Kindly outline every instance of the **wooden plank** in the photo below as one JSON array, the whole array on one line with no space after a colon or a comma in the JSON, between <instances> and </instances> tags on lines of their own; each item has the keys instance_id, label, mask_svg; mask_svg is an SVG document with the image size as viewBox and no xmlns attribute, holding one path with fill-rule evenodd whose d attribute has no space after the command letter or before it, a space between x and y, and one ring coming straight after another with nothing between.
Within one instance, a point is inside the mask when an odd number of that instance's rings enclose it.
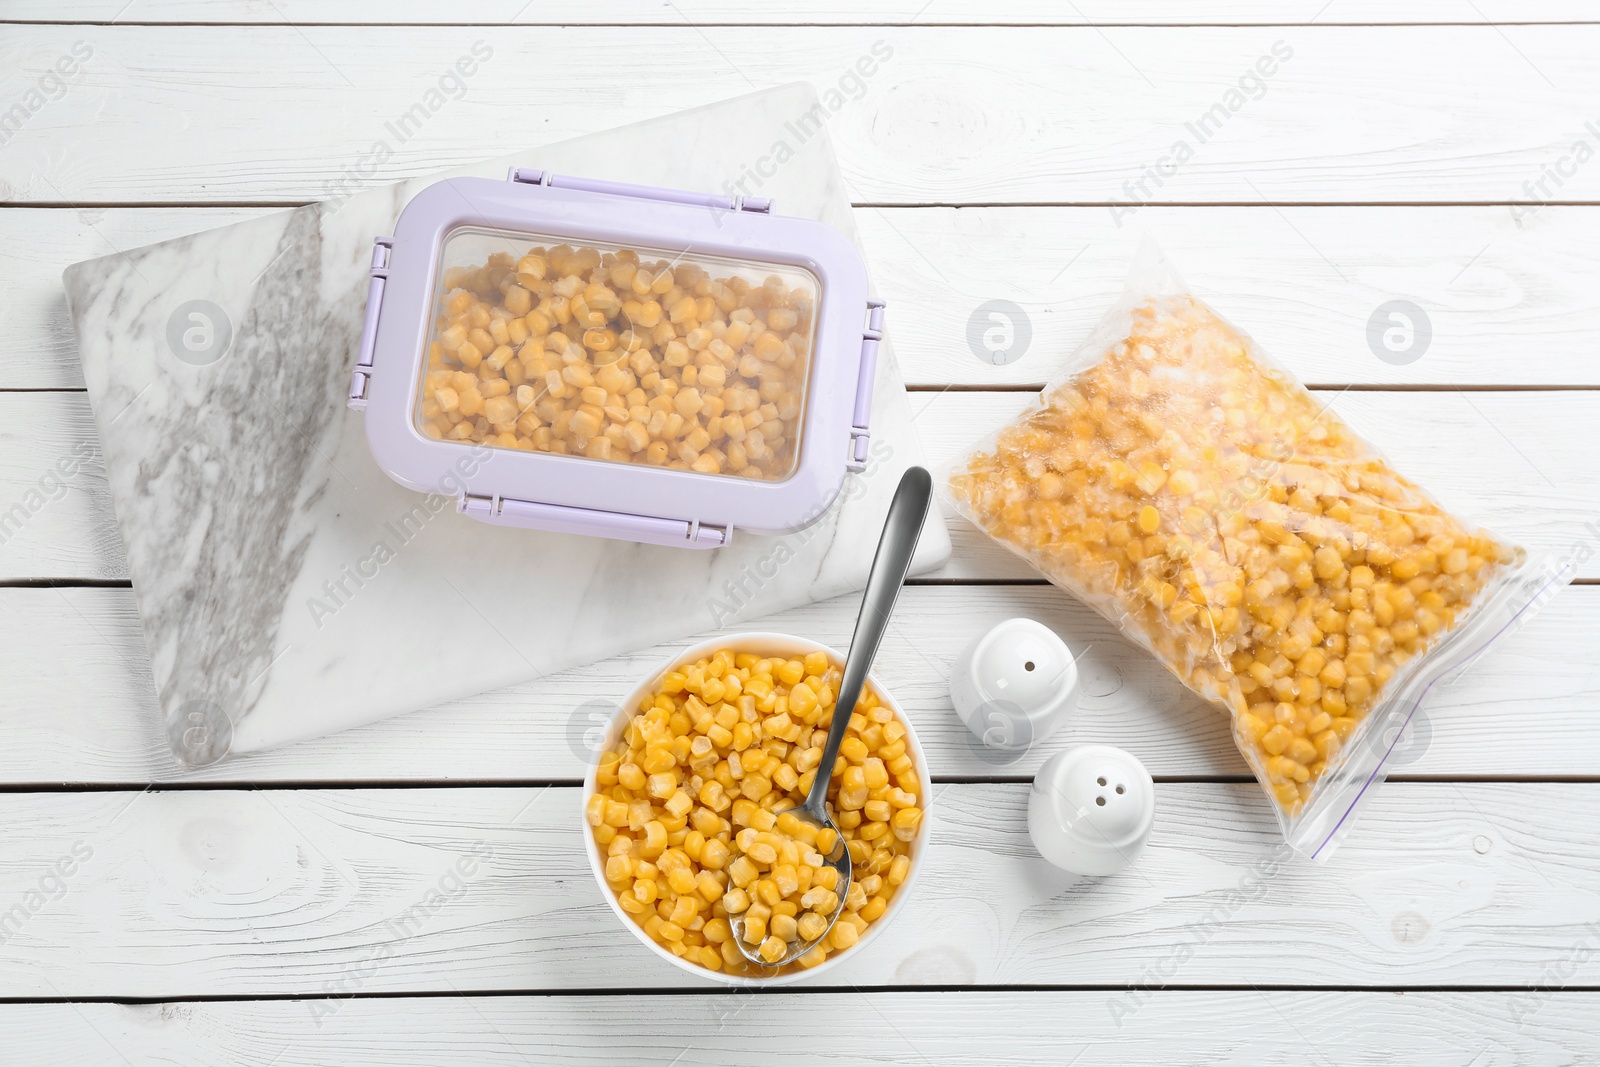
<instances>
[{"instance_id":1,"label":"wooden plank","mask_svg":"<svg viewBox=\"0 0 1600 1067\"><path fill-rule=\"evenodd\" d=\"M1396 466L1460 513L1536 550L1563 552L1588 544L1589 556L1578 573L1600 578L1599 534L1584 525L1600 518L1600 474L1585 450L1574 445L1574 431L1600 421L1600 392L1375 392L1323 390L1333 409L1389 456ZM87 398L83 393L0 393L0 517L7 517L0 534L0 579L126 577L126 571L115 530ZM1028 393L940 392L913 394L918 431L928 462L938 469L1015 416L1032 400ZM950 517L954 556L937 577L983 580L1036 577L1035 572L963 521ZM62 462L75 468L64 493L48 500L43 483Z\"/></svg>"},{"instance_id":2,"label":"wooden plank","mask_svg":"<svg viewBox=\"0 0 1600 1067\"><path fill-rule=\"evenodd\" d=\"M1412 1067L1458 1067L1473 1061L1575 1066L1600 1056L1592 1021L1600 1006L1600 993L1545 990L1485 993L1171 990L1152 992L1134 1016L1111 1017L1115 991L1009 991L877 992L714 994L681 995L464 997L145 1004L8 1004L0 1007L8 1048L18 1061L68 1067L104 1067L110 1047L130 1062L199 1067L225 1063L269 1067L384 1067L403 1062L450 1063L459 1067L688 1064L745 1067L755 1061L775 1067L854 1062L961 1067L994 1062L997 1035L1004 1035L1005 1063L1025 1067L1126 1067L1130 1064L1247 1063L1264 1067L1395 1062ZM817 1019L827 1019L826 1037L820 1037Z\"/></svg>"},{"instance_id":3,"label":"wooden plank","mask_svg":"<svg viewBox=\"0 0 1600 1067\"><path fill-rule=\"evenodd\" d=\"M578 781L585 770L584 733L605 700L616 700L679 646L660 646L341 734L184 773L172 759L159 720L130 592L114 589L0 589L0 734L0 784L177 782ZM876 676L905 706L937 776L1031 776L1045 759L1071 743L1109 741L1130 749L1158 776L1248 775L1221 714L1192 695L1148 656L1073 598L1051 587L908 587L901 599L875 668ZM1455 684L1438 691L1427 707L1427 740L1400 757L1398 773L1431 776L1592 776L1600 761L1600 667L1590 653L1600 625L1600 587L1572 586ZM948 703L947 678L962 647L991 624L1020 614L1050 625L1079 654L1084 696L1065 727L1013 762L1001 762L974 744ZM745 624L805 635L843 649L848 644L858 604L846 596Z\"/></svg>"},{"instance_id":4,"label":"wooden plank","mask_svg":"<svg viewBox=\"0 0 1600 1067\"><path fill-rule=\"evenodd\" d=\"M0 308L0 337L5 339L0 356L0 389L82 388L84 384L75 339L62 284L62 272L72 263L104 256L257 217L279 208L123 209L115 208L14 209L0 210L0 238L8 252L0 262L0 288L7 296Z\"/></svg>"},{"instance_id":5,"label":"wooden plank","mask_svg":"<svg viewBox=\"0 0 1600 1067\"><path fill-rule=\"evenodd\" d=\"M0 200L39 203L310 200L626 123L788 82L807 79L828 94L828 123L853 199L873 203L1510 202L1554 167L1568 173L1539 198L1567 202L1600 201L1600 167L1578 164L1577 140L1593 151L1600 26L1215 27L1211 28L953 27L302 27L274 24L228 28L16 25L7 35L4 99L19 99L80 41L88 55L63 92L39 97L0 157ZM493 54L467 79L451 72L480 40ZM97 132L62 154L59 139L85 127ZM418 129L394 125L417 104L427 116Z\"/></svg>"},{"instance_id":6,"label":"wooden plank","mask_svg":"<svg viewBox=\"0 0 1600 1067\"><path fill-rule=\"evenodd\" d=\"M582 853L579 788L445 789L0 794L0 900L17 907L0 962L0 997L123 997L563 990L703 987L702 981L650 956L604 904ZM1600 816L1600 785L1388 783L1343 848L1325 866L1287 860L1263 794L1252 784L1163 784L1152 839L1134 866L1115 878L1082 884L1044 864L1026 839L1026 783L938 786L931 805L937 828L913 897L878 941L826 979L833 986L1024 984L1248 988L1264 981L1295 987L1444 985L1504 989L1551 981L1548 974L1600 944L1600 862L1586 829Z\"/></svg>"},{"instance_id":7,"label":"wooden plank","mask_svg":"<svg viewBox=\"0 0 1600 1067\"><path fill-rule=\"evenodd\" d=\"M1600 209L1555 205L1527 219L1521 229L1507 207L1150 207L1118 226L1105 208L1017 208L857 209L856 216L880 292L888 302L897 355L911 385L1036 385L1047 381L1124 291L1130 264L1143 237L1154 238L1201 298L1209 301L1304 382L1325 384L1592 385L1600 374L1595 337L1600 330L1600 305L1592 298L1600 279L1592 251L1600 242ZM1399 366L1377 357L1367 341L1368 323L1382 304L1408 299L1424 309L1432 339L1416 360ZM969 340L969 324L996 298L1020 306L1032 340L1012 363L995 367Z\"/></svg>"},{"instance_id":8,"label":"wooden plank","mask_svg":"<svg viewBox=\"0 0 1600 1067\"><path fill-rule=\"evenodd\" d=\"M0 393L0 506L0 578L63 577L90 579L126 579L127 566L113 512L98 436L85 393Z\"/></svg>"},{"instance_id":9,"label":"wooden plank","mask_svg":"<svg viewBox=\"0 0 1600 1067\"><path fill-rule=\"evenodd\" d=\"M1180 0L1082 0L1067 6L1050 0L874 0L870 3L806 3L795 0L751 6L732 0L677 0L669 5L646 0L590 0L578 5L529 4L528 0L470 0L445 8L420 0L376 4L370 0L277 0L267 8L246 0L142 0L134 7L125 0L89 0L67 5L47 0L15 0L7 6L5 21L59 23L116 21L123 24L172 23L416 24L457 26L472 23L528 25L841 24L882 23L948 24L1171 25L1317 24L1322 26L1394 23L1567 22L1594 21L1594 9L1575 0L1410 0L1384 3L1379 0L1295 0L1289 3L1242 0L1207 3L1203 10Z\"/></svg>"},{"instance_id":10,"label":"wooden plank","mask_svg":"<svg viewBox=\"0 0 1600 1067\"><path fill-rule=\"evenodd\" d=\"M1600 243L1600 208L1556 204L1519 226L1506 207L1148 207L1119 229L1106 208L859 208L856 215L907 380L912 385L1000 386L1043 382L1122 291L1129 262L1143 234L1154 236L1202 295L1235 320L1304 381L1326 384L1600 385L1594 338L1600 333L1599 266L1589 252ZM0 262L0 290L10 294L0 312L0 388L78 388L83 383L59 277L74 262L257 216L273 208L15 209L0 211L0 240L15 253ZM1414 300L1429 314L1433 340L1420 359L1402 366L1380 360L1368 348L1366 324L1379 306L1396 297ZM969 322L989 300L1009 300L1026 315L1032 341L1015 361L999 366L980 358L967 339Z\"/></svg>"}]
</instances>

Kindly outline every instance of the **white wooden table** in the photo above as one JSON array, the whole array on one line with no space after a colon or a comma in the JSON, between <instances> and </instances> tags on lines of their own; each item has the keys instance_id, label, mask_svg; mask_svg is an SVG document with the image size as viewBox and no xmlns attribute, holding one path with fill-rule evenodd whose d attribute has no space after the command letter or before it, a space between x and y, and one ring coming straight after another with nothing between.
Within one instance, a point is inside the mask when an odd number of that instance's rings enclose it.
<instances>
[{"instance_id":1,"label":"white wooden table","mask_svg":"<svg viewBox=\"0 0 1600 1067\"><path fill-rule=\"evenodd\" d=\"M1572 0L1221 0L849 2L414 0L5 0L0 9L0 111L26 104L0 132L0 512L24 508L0 539L0 1059L9 1064L924 1063L1579 1064L1600 1061L1600 587L1600 351L1600 9ZM165 752L58 276L65 264L374 184L798 79L846 90L830 126L934 462L1011 416L1112 298L1139 233L1154 233L1198 289L1446 503L1537 549L1581 552L1580 580L1430 709L1428 733L1329 865L1282 864L1269 811L1217 716L1086 611L957 524L953 562L907 591L879 671L909 707L934 762L938 833L914 906L832 986L750 997L681 982L638 989L639 947L601 900L581 854L569 711L595 692L618 693L661 649L195 774L178 774ZM1067 732L1011 768L975 759L943 694L950 661L976 628L1014 613L1042 618L1086 653L1086 704ZM1022 819L1027 781L1045 754L1087 738L1131 748L1158 777L1158 828L1138 866L1099 885L1072 886L1031 853ZM991 298L1020 304L1034 331L1024 358L999 368L974 357L967 319ZM1420 359L1397 366L1368 349L1368 317L1395 298L1424 308L1433 338ZM409 139L385 131L477 39L495 56ZM774 618L771 625L845 644L856 605L833 601ZM78 74L27 94L76 42L91 53ZM1228 105L1229 91L1278 45L1292 54ZM881 40L893 54L857 84L848 73ZM1202 142L1184 125L1225 106ZM467 855L482 858L470 879L445 877ZM1155 169L1183 138L1193 158ZM825 1019L827 1056L806 1053Z\"/></svg>"}]
</instances>

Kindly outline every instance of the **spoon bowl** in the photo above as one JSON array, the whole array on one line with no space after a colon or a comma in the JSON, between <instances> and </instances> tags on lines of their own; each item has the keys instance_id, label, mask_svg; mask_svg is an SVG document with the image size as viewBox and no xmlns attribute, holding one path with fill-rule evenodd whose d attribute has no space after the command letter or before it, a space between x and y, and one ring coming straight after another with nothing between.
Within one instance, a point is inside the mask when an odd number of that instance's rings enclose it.
<instances>
[{"instance_id":1,"label":"spoon bowl","mask_svg":"<svg viewBox=\"0 0 1600 1067\"><path fill-rule=\"evenodd\" d=\"M827 926L819 936L810 940L796 938L788 942L784 954L775 961L765 960L745 939L745 916L730 916L729 921L736 947L748 961L762 967L778 968L796 961L829 935L832 929L844 911L848 889L852 876L852 860L843 836L829 816L820 822L802 805L775 814L791 814L820 830L831 829L838 835L831 853L823 857L824 865L838 871L838 901L829 917Z\"/></svg>"}]
</instances>

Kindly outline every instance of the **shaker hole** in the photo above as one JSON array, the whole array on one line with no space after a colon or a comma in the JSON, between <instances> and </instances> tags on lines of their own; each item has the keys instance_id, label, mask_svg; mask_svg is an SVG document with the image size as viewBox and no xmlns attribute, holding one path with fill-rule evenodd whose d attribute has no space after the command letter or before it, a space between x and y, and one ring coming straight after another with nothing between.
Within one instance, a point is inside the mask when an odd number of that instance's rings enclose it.
<instances>
[{"instance_id":1,"label":"shaker hole","mask_svg":"<svg viewBox=\"0 0 1600 1067\"><path fill-rule=\"evenodd\" d=\"M1125 789L1122 784L1118 784L1115 788L1115 792L1120 795L1124 793Z\"/></svg>"},{"instance_id":2,"label":"shaker hole","mask_svg":"<svg viewBox=\"0 0 1600 1067\"><path fill-rule=\"evenodd\" d=\"M1099 806L1103 806L1107 803L1103 796L1098 796L1096 799L1096 804Z\"/></svg>"},{"instance_id":3,"label":"shaker hole","mask_svg":"<svg viewBox=\"0 0 1600 1067\"><path fill-rule=\"evenodd\" d=\"M1030 660L1025 662L1025 670L1030 672L1034 670L1035 666L1034 662Z\"/></svg>"},{"instance_id":4,"label":"shaker hole","mask_svg":"<svg viewBox=\"0 0 1600 1067\"><path fill-rule=\"evenodd\" d=\"M1107 779L1103 777L1099 777L1097 780L1097 784L1102 787L1107 786Z\"/></svg>"}]
</instances>

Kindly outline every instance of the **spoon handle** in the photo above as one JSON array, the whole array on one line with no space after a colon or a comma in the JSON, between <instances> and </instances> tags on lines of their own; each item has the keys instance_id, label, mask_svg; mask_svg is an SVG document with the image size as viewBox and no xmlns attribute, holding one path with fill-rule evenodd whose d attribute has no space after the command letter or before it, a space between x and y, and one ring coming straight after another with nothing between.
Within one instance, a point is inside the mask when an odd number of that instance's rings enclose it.
<instances>
[{"instance_id":1,"label":"spoon handle","mask_svg":"<svg viewBox=\"0 0 1600 1067\"><path fill-rule=\"evenodd\" d=\"M824 818L824 805L839 747L897 600L931 502L931 477L926 469L912 465L902 477L891 503L869 575L836 702L834 715L816 777L803 805L818 821Z\"/></svg>"}]
</instances>

